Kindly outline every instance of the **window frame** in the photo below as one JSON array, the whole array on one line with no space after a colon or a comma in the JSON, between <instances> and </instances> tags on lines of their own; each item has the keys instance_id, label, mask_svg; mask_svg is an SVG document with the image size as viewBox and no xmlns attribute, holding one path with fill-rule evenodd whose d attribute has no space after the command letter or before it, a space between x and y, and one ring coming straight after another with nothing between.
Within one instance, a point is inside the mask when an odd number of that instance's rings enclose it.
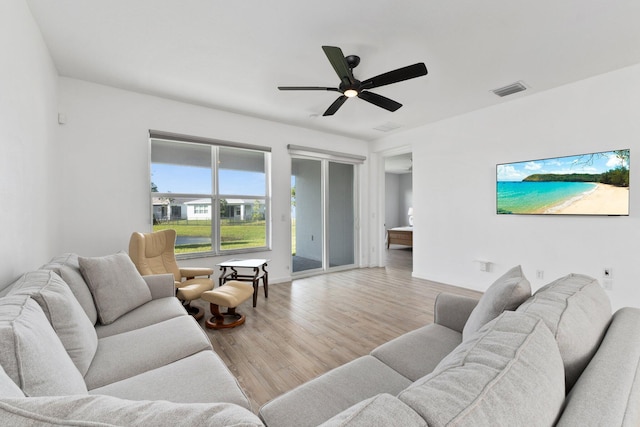
<instances>
[{"instance_id":1,"label":"window frame","mask_svg":"<svg viewBox=\"0 0 640 427\"><path fill-rule=\"evenodd\" d=\"M211 199L209 210L211 215L211 251L177 253L175 258L180 259L202 258L245 253L271 251L272 232L271 234L271 152L270 147L184 135L159 131L149 130L149 166L148 171L150 198L149 202L151 219L150 224L153 231L153 198L176 198ZM152 192L152 149L153 141L168 142L178 144L184 143L211 146L211 194L193 193ZM224 199L248 199L264 201L265 245L257 247L229 249L222 249L221 220L220 202ZM221 194L219 187L219 148L244 150L263 153L265 182L264 196L260 195L236 194ZM169 204L167 210L171 209Z\"/></svg>"}]
</instances>

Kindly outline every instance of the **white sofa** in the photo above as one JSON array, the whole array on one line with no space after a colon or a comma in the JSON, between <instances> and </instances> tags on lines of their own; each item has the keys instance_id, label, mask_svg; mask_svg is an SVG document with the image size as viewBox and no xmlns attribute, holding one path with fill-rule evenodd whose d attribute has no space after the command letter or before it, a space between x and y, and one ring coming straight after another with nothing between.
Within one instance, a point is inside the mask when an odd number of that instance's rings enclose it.
<instances>
[{"instance_id":1,"label":"white sofa","mask_svg":"<svg viewBox=\"0 0 640 427\"><path fill-rule=\"evenodd\" d=\"M436 300L434 323L408 333L373 350L369 355L361 357L300 386L265 404L258 412L268 427L305 426L506 426L640 426L640 309L626 307L612 315L608 297L596 280L583 275L571 274L554 281L530 296L530 286L517 266L497 280L478 301L459 296L440 294Z\"/></svg>"},{"instance_id":2,"label":"white sofa","mask_svg":"<svg viewBox=\"0 0 640 427\"><path fill-rule=\"evenodd\" d=\"M251 410L249 401L233 375L212 348L209 339L195 320L187 314L175 295L173 275L139 276L126 253L98 258L83 258L73 254L62 255L36 271L29 272L0 292L0 365L0 425L52 424L55 420L84 422L93 421L117 425L195 425L225 425L231 423L262 425Z\"/></svg>"},{"instance_id":3,"label":"white sofa","mask_svg":"<svg viewBox=\"0 0 640 427\"><path fill-rule=\"evenodd\" d=\"M519 266L509 271L494 283L479 300L440 293L436 301L434 323L406 334L263 405L257 417L234 377L213 351L204 332L175 299L172 275L142 278L130 271L125 254L89 259L67 254L24 276L0 292L0 424L16 426L67 425L176 426L180 425L243 426L445 426L639 426L640 416L640 309L624 308L612 315L608 297L594 278L572 274L552 282L532 295Z\"/></svg>"}]
</instances>

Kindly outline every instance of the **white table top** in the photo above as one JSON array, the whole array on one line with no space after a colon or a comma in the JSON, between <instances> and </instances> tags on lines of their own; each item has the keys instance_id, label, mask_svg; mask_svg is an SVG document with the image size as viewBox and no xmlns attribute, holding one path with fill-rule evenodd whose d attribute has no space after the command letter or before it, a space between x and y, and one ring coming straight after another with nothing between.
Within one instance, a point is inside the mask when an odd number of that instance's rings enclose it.
<instances>
[{"instance_id":1,"label":"white table top","mask_svg":"<svg viewBox=\"0 0 640 427\"><path fill-rule=\"evenodd\" d=\"M251 268L257 268L262 266L271 261L268 259L231 259L226 261L216 264L216 266L223 267Z\"/></svg>"}]
</instances>

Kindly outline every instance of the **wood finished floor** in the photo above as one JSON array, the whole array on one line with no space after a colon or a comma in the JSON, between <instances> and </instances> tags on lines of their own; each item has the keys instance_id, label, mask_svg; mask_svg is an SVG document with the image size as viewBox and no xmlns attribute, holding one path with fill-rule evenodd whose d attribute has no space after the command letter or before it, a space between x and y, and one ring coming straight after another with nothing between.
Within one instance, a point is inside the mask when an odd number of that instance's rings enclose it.
<instances>
[{"instance_id":1,"label":"wood finished floor","mask_svg":"<svg viewBox=\"0 0 640 427\"><path fill-rule=\"evenodd\" d=\"M334 368L368 353L377 346L404 333L432 322L434 298L442 291L478 297L478 292L431 282L411 277L412 254L410 249L392 246L387 252L387 267L350 270L295 280L289 283L272 284L269 288L269 298L265 299L261 287L256 309L251 306L251 300L242 304L237 310L247 316L246 324L233 329L215 331L204 328L211 340L213 347L236 377L248 396L255 412L266 402L299 385Z\"/></svg>"}]
</instances>

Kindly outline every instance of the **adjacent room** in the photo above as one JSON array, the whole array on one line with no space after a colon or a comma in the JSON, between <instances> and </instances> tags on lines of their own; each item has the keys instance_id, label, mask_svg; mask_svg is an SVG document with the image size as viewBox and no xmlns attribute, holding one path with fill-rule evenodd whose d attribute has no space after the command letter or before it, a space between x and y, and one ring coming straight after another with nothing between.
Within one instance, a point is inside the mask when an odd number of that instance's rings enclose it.
<instances>
[{"instance_id":1,"label":"adjacent room","mask_svg":"<svg viewBox=\"0 0 640 427\"><path fill-rule=\"evenodd\" d=\"M0 4L0 194L5 231L0 246L0 424L99 422L120 425L372 425L526 425L638 425L640 344L640 264L640 197L635 153L640 151L640 1L542 1L525 5L508 2L391 3L380 0L347 4L333 0L312 4L292 0L228 2L149 0L3 0ZM498 397L483 395L489 371L505 373L494 377ZM482 371L470 381L463 361L474 359ZM55 373L38 362L46 358L60 368Z\"/></svg>"}]
</instances>

